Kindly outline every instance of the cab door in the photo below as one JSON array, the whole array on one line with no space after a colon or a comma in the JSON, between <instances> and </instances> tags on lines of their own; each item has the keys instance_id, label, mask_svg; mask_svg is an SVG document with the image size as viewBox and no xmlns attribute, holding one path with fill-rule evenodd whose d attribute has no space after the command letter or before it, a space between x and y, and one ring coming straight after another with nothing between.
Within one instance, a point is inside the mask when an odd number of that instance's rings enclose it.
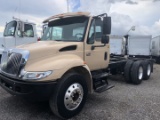
<instances>
[{"instance_id":1,"label":"cab door","mask_svg":"<svg viewBox=\"0 0 160 120\"><path fill-rule=\"evenodd\" d=\"M8 23L5 28L4 33L4 37L2 42L1 45L2 48L10 48L15 46L15 34L17 26L17 21L12 21Z\"/></svg>"},{"instance_id":2,"label":"cab door","mask_svg":"<svg viewBox=\"0 0 160 120\"><path fill-rule=\"evenodd\" d=\"M104 45L104 44L101 43L101 39L103 34L102 32L103 26L103 21L99 18L95 19L94 18L91 22L90 28L88 33L88 37L86 42L85 45L85 51L84 55L86 64L88 65L91 71L101 69L107 68L109 61L109 44Z\"/></svg>"},{"instance_id":3,"label":"cab door","mask_svg":"<svg viewBox=\"0 0 160 120\"><path fill-rule=\"evenodd\" d=\"M20 23L19 25L18 29L19 27L16 40L16 46L24 44L32 43L37 41L37 34L34 32L36 31L33 25L32 24L24 23L23 26L24 24L24 29L23 34L20 30Z\"/></svg>"}]
</instances>

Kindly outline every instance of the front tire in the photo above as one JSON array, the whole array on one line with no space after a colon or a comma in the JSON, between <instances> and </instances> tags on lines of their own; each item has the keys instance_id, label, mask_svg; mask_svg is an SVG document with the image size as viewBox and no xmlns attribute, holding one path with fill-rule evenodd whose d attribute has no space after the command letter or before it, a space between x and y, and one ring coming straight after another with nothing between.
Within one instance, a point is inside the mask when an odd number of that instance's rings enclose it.
<instances>
[{"instance_id":1,"label":"front tire","mask_svg":"<svg viewBox=\"0 0 160 120\"><path fill-rule=\"evenodd\" d=\"M54 93L50 99L50 107L53 113L59 117L63 119L67 119L72 117L78 114L82 109L86 101L88 91L87 84L85 79L82 75L75 73L70 73L72 74L68 74L61 79L57 86L56 91L55 89Z\"/></svg>"},{"instance_id":2,"label":"front tire","mask_svg":"<svg viewBox=\"0 0 160 120\"><path fill-rule=\"evenodd\" d=\"M156 63L159 64L160 64L160 57L159 55L156 59Z\"/></svg>"}]
</instances>

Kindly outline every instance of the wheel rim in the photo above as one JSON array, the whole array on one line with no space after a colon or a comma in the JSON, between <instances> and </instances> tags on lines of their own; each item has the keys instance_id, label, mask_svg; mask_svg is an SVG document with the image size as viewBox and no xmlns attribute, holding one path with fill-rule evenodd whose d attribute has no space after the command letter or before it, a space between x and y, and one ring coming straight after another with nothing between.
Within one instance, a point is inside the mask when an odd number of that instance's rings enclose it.
<instances>
[{"instance_id":1,"label":"wheel rim","mask_svg":"<svg viewBox=\"0 0 160 120\"><path fill-rule=\"evenodd\" d=\"M143 74L143 67L141 65L139 68L139 75L138 76L139 80L142 80Z\"/></svg>"},{"instance_id":2,"label":"wheel rim","mask_svg":"<svg viewBox=\"0 0 160 120\"><path fill-rule=\"evenodd\" d=\"M147 75L150 76L151 72L151 66L152 65L148 64L147 71Z\"/></svg>"},{"instance_id":3,"label":"wheel rim","mask_svg":"<svg viewBox=\"0 0 160 120\"><path fill-rule=\"evenodd\" d=\"M70 110L74 110L79 106L83 99L83 93L84 95L83 90L83 89L81 85L79 83L75 83L71 85L70 85L67 90L64 97L64 104L66 108L66 109Z\"/></svg>"}]
</instances>

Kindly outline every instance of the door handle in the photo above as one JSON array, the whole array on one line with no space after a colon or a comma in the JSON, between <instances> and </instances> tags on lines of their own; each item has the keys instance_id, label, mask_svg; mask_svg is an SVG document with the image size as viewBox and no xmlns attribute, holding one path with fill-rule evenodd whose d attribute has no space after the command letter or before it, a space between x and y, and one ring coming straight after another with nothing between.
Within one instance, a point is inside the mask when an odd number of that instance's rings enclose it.
<instances>
[{"instance_id":1,"label":"door handle","mask_svg":"<svg viewBox=\"0 0 160 120\"><path fill-rule=\"evenodd\" d=\"M106 62L107 58L107 52L105 52L104 55L104 59Z\"/></svg>"},{"instance_id":2,"label":"door handle","mask_svg":"<svg viewBox=\"0 0 160 120\"><path fill-rule=\"evenodd\" d=\"M86 56L91 56L91 53L86 53Z\"/></svg>"}]
</instances>

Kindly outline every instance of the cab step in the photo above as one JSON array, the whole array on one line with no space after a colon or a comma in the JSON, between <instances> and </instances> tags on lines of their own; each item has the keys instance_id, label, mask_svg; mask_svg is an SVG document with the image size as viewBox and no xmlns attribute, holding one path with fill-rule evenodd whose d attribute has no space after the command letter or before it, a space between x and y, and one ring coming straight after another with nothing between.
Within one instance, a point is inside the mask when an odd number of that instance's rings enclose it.
<instances>
[{"instance_id":1,"label":"cab step","mask_svg":"<svg viewBox=\"0 0 160 120\"><path fill-rule=\"evenodd\" d=\"M103 78L108 76L108 73L106 72L102 72L104 73L94 74L93 77L94 81L95 80Z\"/></svg>"},{"instance_id":2,"label":"cab step","mask_svg":"<svg viewBox=\"0 0 160 120\"><path fill-rule=\"evenodd\" d=\"M96 88L95 92L100 93L101 93L114 87L114 85L104 85L102 86L101 86L97 88Z\"/></svg>"},{"instance_id":3,"label":"cab step","mask_svg":"<svg viewBox=\"0 0 160 120\"><path fill-rule=\"evenodd\" d=\"M114 87L113 85L109 85L107 80L97 80L99 81L94 81L94 88L95 92L100 93L101 93Z\"/></svg>"}]
</instances>

